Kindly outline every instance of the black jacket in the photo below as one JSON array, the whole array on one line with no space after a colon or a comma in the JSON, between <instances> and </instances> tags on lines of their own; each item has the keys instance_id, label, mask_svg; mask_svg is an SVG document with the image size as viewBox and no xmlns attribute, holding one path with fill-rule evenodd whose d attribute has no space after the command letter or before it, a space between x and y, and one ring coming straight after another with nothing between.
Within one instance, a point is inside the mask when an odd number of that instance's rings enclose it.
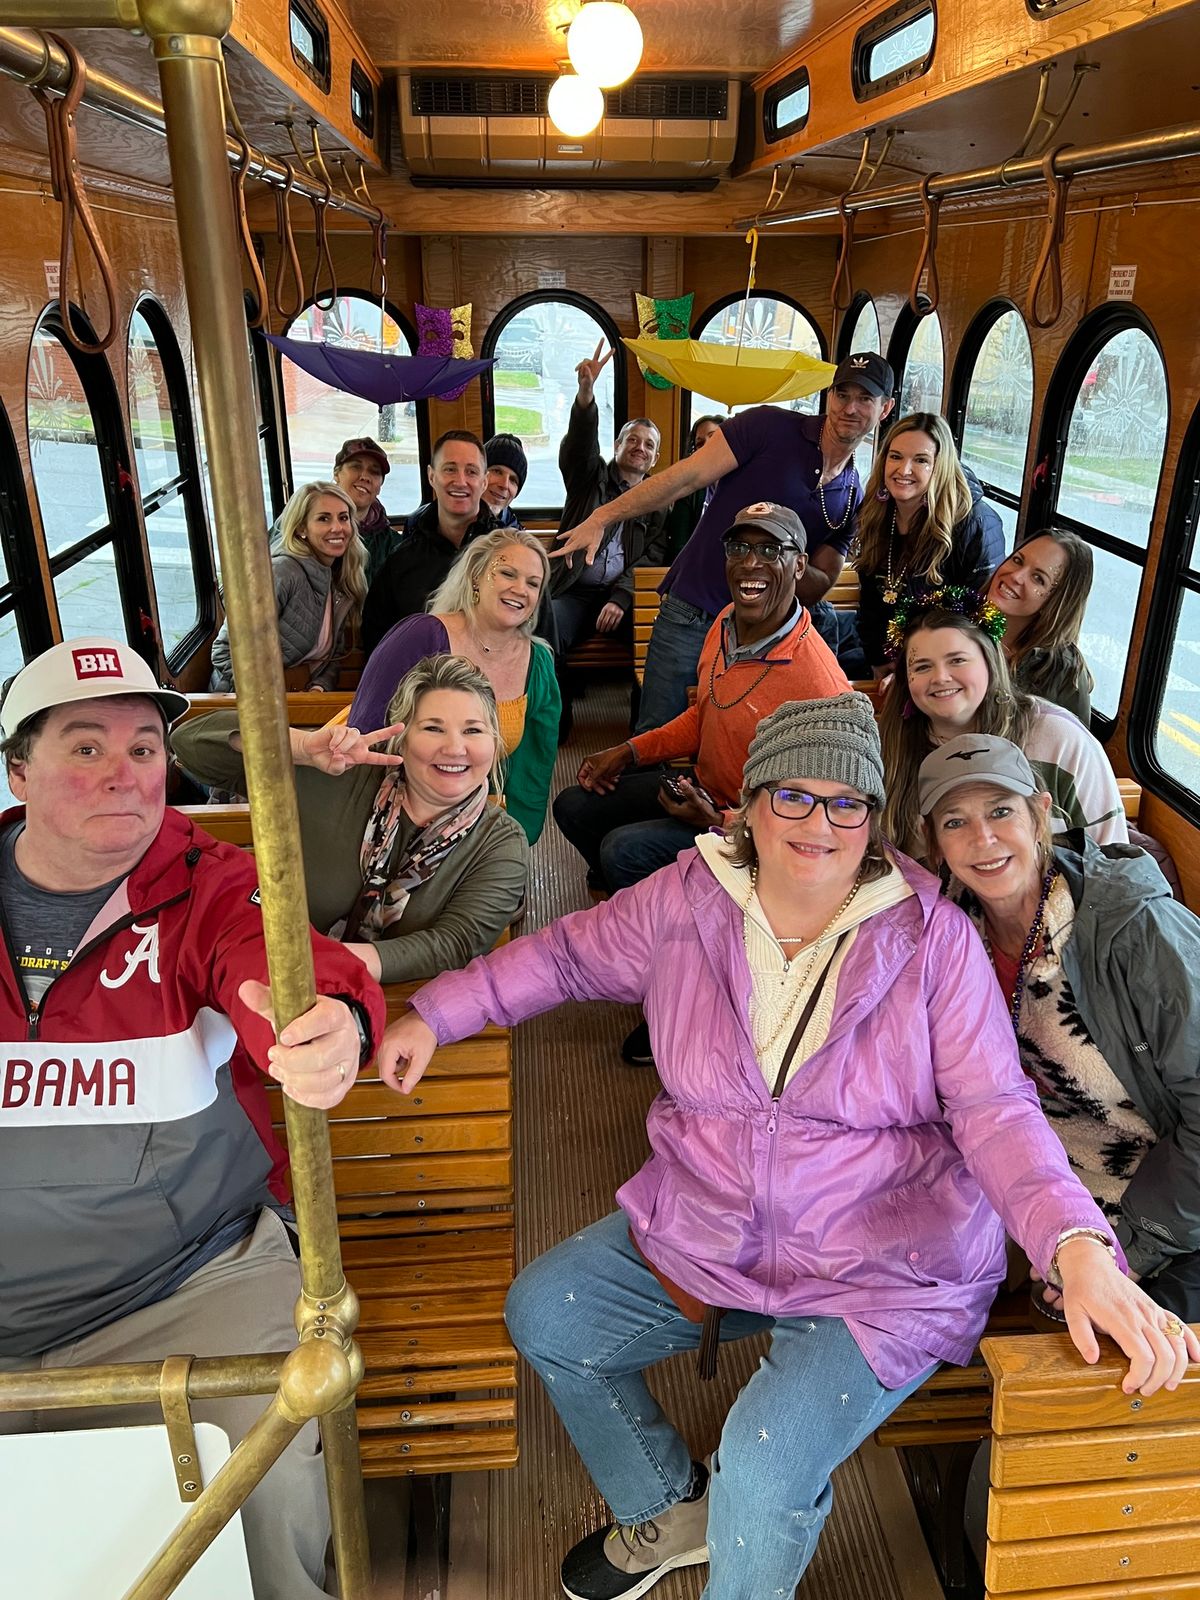
<instances>
[{"instance_id":1,"label":"black jacket","mask_svg":"<svg viewBox=\"0 0 1200 1600\"><path fill-rule=\"evenodd\" d=\"M982 486L970 469L963 467L972 498L971 512L953 528L951 552L942 564L940 582L944 586L962 586L981 592L995 567L1003 560L1005 539L1003 525L997 513L984 499ZM886 629L895 608L884 599L886 576L883 572L865 573L859 571L860 591L857 628L868 666L874 668L886 662ZM925 574L909 571L903 577L906 589L923 586Z\"/></svg>"},{"instance_id":2,"label":"black jacket","mask_svg":"<svg viewBox=\"0 0 1200 1600\"><path fill-rule=\"evenodd\" d=\"M598 408L594 402L585 408L572 403L567 432L560 445L559 464L566 495L561 527L566 532L582 523L599 507L617 498L626 488L614 463L603 460L598 443ZM597 553L598 560L614 538L623 538L624 568L606 597L628 613L633 597L632 569L639 565L668 565L663 510L613 525L606 533ZM550 590L552 595L560 595L573 587L587 566L582 554L552 563Z\"/></svg>"},{"instance_id":3,"label":"black jacket","mask_svg":"<svg viewBox=\"0 0 1200 1600\"><path fill-rule=\"evenodd\" d=\"M391 627L406 617L424 612L429 598L446 579L457 555L469 542L495 529L499 525L487 505L481 503L479 515L469 528L458 550L439 531L437 503L427 502L406 518L398 547L381 568L369 588L364 607L362 629L364 651L368 656ZM557 632L547 594L540 605L536 632L555 649L557 645Z\"/></svg>"}]
</instances>

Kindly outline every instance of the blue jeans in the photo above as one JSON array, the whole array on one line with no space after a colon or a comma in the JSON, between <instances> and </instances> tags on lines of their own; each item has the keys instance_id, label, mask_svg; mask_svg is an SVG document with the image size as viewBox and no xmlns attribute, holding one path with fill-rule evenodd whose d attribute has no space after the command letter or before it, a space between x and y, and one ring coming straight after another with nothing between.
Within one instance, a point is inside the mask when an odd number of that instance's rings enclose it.
<instances>
[{"instance_id":1,"label":"blue jeans","mask_svg":"<svg viewBox=\"0 0 1200 1600\"><path fill-rule=\"evenodd\" d=\"M688 1448L644 1381L645 1369L677 1352L697 1348L701 1329L682 1315L632 1246L624 1213L618 1212L560 1244L526 1268L510 1289L505 1314L515 1344L535 1368L595 1483L620 1523L630 1525L657 1517L688 1493L692 1470ZM771 1329L771 1348L730 1408L713 1462L708 1529L710 1577L702 1600L763 1600L792 1595L813 1554L832 1501L831 1473L934 1369L936 1362L904 1388L888 1390L875 1377L841 1318L777 1318L731 1311L722 1320L723 1343Z\"/></svg>"},{"instance_id":2,"label":"blue jeans","mask_svg":"<svg viewBox=\"0 0 1200 1600\"><path fill-rule=\"evenodd\" d=\"M687 709L687 689L697 682L698 664L704 640L713 623L713 617L668 593L663 595L660 609L654 623L648 648L636 729L638 733L661 727Z\"/></svg>"},{"instance_id":3,"label":"blue jeans","mask_svg":"<svg viewBox=\"0 0 1200 1600\"><path fill-rule=\"evenodd\" d=\"M610 794L596 793L575 785L560 792L553 803L553 814L560 831L583 856L591 872L600 877L611 892L636 883L674 861L679 852L691 846L701 829L669 817L657 800L661 775L657 768L623 774Z\"/></svg>"}]
</instances>

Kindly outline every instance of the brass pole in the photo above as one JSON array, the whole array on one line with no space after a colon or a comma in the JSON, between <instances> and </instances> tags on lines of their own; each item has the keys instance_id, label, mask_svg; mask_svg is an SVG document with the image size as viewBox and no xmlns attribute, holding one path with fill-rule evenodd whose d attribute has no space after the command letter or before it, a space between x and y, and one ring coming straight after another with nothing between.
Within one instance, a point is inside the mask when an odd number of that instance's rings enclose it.
<instances>
[{"instance_id":1,"label":"brass pole","mask_svg":"<svg viewBox=\"0 0 1200 1600\"><path fill-rule=\"evenodd\" d=\"M365 1533L359 1538L355 1520L360 1512L365 1516L361 1463L355 1401L353 1393L347 1403L320 1419L320 1433L331 1517L331 1529L337 1561L340 1590L343 1596L367 1596L373 1593L369 1546ZM361 1378L361 1358L357 1345L352 1345L351 1363L357 1359L359 1370L355 1383Z\"/></svg>"},{"instance_id":2,"label":"brass pole","mask_svg":"<svg viewBox=\"0 0 1200 1600\"><path fill-rule=\"evenodd\" d=\"M236 227L227 168L220 39L233 18L229 0L141 0L142 17L158 62L183 266L206 433L246 772L275 1017L279 1028L311 1007L316 997L273 584L267 544ZM300 1339L349 1349L358 1307L342 1270L327 1118L283 1096L300 1245L302 1290L296 1313ZM335 1517L338 1567L361 1572L368 1564L361 1475L337 1474L343 1503ZM170 32L177 9L207 33ZM343 1600L365 1600L366 1590L343 1583Z\"/></svg>"},{"instance_id":3,"label":"brass pole","mask_svg":"<svg viewBox=\"0 0 1200 1600\"><path fill-rule=\"evenodd\" d=\"M0 1375L0 1413L159 1403L162 1362L138 1362L79 1368L37 1369ZM189 1374L187 1392L189 1402L258 1394L266 1395L275 1393L287 1353L194 1358Z\"/></svg>"},{"instance_id":4,"label":"brass pole","mask_svg":"<svg viewBox=\"0 0 1200 1600\"><path fill-rule=\"evenodd\" d=\"M337 1408L353 1395L356 1362L334 1343L311 1341L291 1351L284 1362L278 1392L195 1502L186 1517L128 1591L123 1600L166 1600L308 1420ZM344 1598L351 1592L343 1581L340 1586Z\"/></svg>"}]
</instances>

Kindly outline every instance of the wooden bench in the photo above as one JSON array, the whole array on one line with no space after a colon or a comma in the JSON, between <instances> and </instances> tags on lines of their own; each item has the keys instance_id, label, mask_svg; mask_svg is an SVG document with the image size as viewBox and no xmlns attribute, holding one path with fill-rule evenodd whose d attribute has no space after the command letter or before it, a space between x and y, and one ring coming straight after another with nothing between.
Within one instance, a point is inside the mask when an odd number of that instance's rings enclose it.
<instances>
[{"instance_id":1,"label":"wooden bench","mask_svg":"<svg viewBox=\"0 0 1200 1600\"><path fill-rule=\"evenodd\" d=\"M489 1027L473 1038L440 1048L412 1096L396 1095L368 1068L329 1117L343 1262L362 1307L357 1337L367 1370L357 1397L364 1475L382 1477L511 1467L517 1463L516 1355L502 1317L504 1300L514 1275L511 1037L508 1029ZM389 1022L401 1013L418 984L387 988ZM285 1139L280 1089L268 1086L276 1132Z\"/></svg>"},{"instance_id":2,"label":"wooden bench","mask_svg":"<svg viewBox=\"0 0 1200 1600\"><path fill-rule=\"evenodd\" d=\"M340 711L349 709L354 697L353 689L326 692L294 691L286 694L288 725L306 728L322 727ZM218 711L237 710L237 696L232 693L210 693L189 695L189 707L181 720L185 721Z\"/></svg>"},{"instance_id":3,"label":"wooden bench","mask_svg":"<svg viewBox=\"0 0 1200 1600\"><path fill-rule=\"evenodd\" d=\"M1200 1368L1190 1367L1178 1389L1149 1396L1126 1395L1119 1386L1128 1364L1107 1340L1099 1364L1085 1367L1065 1334L1024 1338L986 1337L981 1348L993 1386L985 1583L988 1600L1196 1600L1200 1593Z\"/></svg>"}]
</instances>

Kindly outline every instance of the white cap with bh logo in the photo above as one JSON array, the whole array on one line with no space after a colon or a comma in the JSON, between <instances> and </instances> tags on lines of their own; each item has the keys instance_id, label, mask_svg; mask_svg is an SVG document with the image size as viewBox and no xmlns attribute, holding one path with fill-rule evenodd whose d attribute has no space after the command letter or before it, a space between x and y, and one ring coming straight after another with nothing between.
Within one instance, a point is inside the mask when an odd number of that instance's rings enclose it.
<instances>
[{"instance_id":1,"label":"white cap with bh logo","mask_svg":"<svg viewBox=\"0 0 1200 1600\"><path fill-rule=\"evenodd\" d=\"M51 707L107 696L142 695L156 700L169 726L184 714L189 702L184 694L160 687L147 663L127 645L109 638L97 636L67 640L48 649L25 666L13 679L0 707L0 730L5 738L11 737L26 720Z\"/></svg>"}]
</instances>

